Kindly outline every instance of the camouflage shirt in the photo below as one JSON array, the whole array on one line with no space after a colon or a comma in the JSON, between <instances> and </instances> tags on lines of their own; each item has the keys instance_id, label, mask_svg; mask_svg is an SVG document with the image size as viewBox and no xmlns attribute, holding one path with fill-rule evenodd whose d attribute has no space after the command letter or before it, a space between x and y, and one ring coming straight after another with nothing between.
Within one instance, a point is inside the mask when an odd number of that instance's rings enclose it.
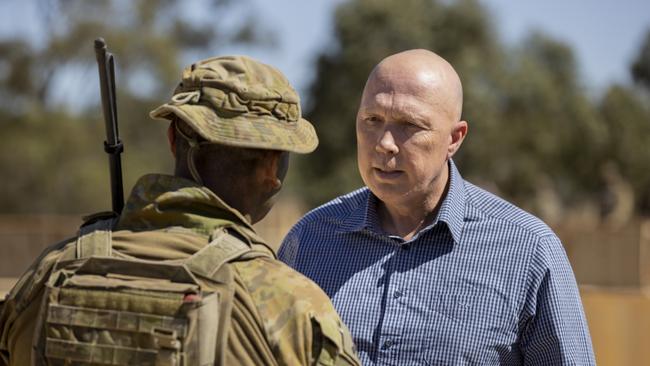
<instances>
[{"instance_id":1,"label":"camouflage shirt","mask_svg":"<svg viewBox=\"0 0 650 366\"><path fill-rule=\"evenodd\" d=\"M209 236L216 228L228 226L234 228L253 244L253 250L266 251L269 255L250 260L231 263L235 277L235 292L225 361L227 365L359 365L348 330L341 321L328 298L317 285L277 260L274 253L255 232L246 219L209 190L185 179L161 175L148 175L141 178L134 188L113 234L113 250L114 254L153 260L170 260L187 258L209 243ZM36 318L42 301L44 285L55 262L74 245L74 238L49 247L24 274L9 294L0 312L0 365L30 365Z\"/></svg>"}]
</instances>

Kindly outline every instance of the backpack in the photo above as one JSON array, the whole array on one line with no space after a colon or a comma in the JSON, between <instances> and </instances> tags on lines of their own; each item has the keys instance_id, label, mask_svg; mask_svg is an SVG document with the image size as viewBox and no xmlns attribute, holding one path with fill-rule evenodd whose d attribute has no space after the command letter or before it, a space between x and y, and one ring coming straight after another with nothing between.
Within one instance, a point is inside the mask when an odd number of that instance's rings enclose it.
<instances>
[{"instance_id":1,"label":"backpack","mask_svg":"<svg viewBox=\"0 0 650 366\"><path fill-rule=\"evenodd\" d=\"M158 261L112 256L111 231L117 219L101 219L81 227L75 246L75 256L71 259L63 259L56 264L47 282L35 335L34 360L36 364L60 365L222 365L234 291L233 276L227 263L243 256L250 258L269 254L253 251L249 245L222 228L215 231L209 244L187 259L174 261Z\"/></svg>"}]
</instances>

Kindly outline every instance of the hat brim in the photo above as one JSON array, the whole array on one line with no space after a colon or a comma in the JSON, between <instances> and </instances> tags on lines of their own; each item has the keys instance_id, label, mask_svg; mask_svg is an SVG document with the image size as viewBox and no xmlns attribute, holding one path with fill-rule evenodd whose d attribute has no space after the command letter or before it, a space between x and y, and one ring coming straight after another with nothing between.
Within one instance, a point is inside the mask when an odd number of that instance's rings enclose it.
<instances>
[{"instance_id":1,"label":"hat brim","mask_svg":"<svg viewBox=\"0 0 650 366\"><path fill-rule=\"evenodd\" d=\"M174 114L185 121L201 136L206 140L214 143L238 147L254 148L286 151L304 154L314 151L318 144L318 139L313 126L309 121L301 118L297 121L290 123L281 121L269 116L250 116L234 115L230 116L218 115L213 108L199 104L190 104L174 105L167 103L150 112L151 118L161 120L171 120Z\"/></svg>"}]
</instances>

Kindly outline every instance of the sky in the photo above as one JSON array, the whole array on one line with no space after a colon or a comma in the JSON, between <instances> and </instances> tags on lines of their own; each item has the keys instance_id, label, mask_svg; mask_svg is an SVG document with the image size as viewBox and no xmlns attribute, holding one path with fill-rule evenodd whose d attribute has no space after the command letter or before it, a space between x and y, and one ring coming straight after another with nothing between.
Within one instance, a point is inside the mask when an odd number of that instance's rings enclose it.
<instances>
[{"instance_id":1,"label":"sky","mask_svg":"<svg viewBox=\"0 0 650 366\"><path fill-rule=\"evenodd\" d=\"M584 85L587 89L598 92L614 82L624 83L629 82L628 69L650 24L650 0L546 0L542 1L524 0L478 0L493 14L493 22L501 39L512 46L519 43L533 30L540 31L570 45L575 52ZM219 53L241 53L250 55L275 66L284 72L298 91L304 94L314 76L314 61L318 53L333 42L332 25L334 8L343 0L250 0L251 6L260 17L261 24L277 36L277 46L268 48L240 48L231 47L220 49ZM42 37L35 25L35 0L0 0L0 39L19 32L35 39ZM202 0L185 0L188 7L200 4Z\"/></svg>"},{"instance_id":2,"label":"sky","mask_svg":"<svg viewBox=\"0 0 650 366\"><path fill-rule=\"evenodd\" d=\"M585 86L589 89L599 91L614 82L629 82L628 69L647 30L650 30L650 0L479 0L494 17L493 22L501 39L508 45L514 45L520 42L533 30L540 31L570 45L574 50ZM317 52L332 42L332 30L333 10L342 0L312 0L308 1L290 0L253 0L254 4L266 14L264 23L277 31L281 41L277 50L250 50L253 55L280 68L297 87L303 93L314 76L312 66Z\"/></svg>"},{"instance_id":3,"label":"sky","mask_svg":"<svg viewBox=\"0 0 650 366\"><path fill-rule=\"evenodd\" d=\"M522 37L532 30L540 30L556 39L566 42L573 48L587 86L595 88L602 88L614 82L624 82L629 81L628 69L638 51L645 34L650 28L650 0L549 0L541 1L523 0L519 1L505 0L480 0L496 16L498 28L502 39L510 44L521 41Z\"/></svg>"}]
</instances>

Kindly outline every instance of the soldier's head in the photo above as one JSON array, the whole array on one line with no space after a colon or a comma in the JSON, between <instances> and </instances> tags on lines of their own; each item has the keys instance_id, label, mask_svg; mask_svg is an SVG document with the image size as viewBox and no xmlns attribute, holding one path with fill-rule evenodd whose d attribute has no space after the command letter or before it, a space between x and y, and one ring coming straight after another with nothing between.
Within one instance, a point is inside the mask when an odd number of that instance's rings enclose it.
<instances>
[{"instance_id":1,"label":"soldier's head","mask_svg":"<svg viewBox=\"0 0 650 366\"><path fill-rule=\"evenodd\" d=\"M151 112L153 118L171 121L168 132L171 148L176 160L175 174L195 181L209 188L230 205L249 217L254 222L262 219L271 208L275 195L279 192L288 167L289 152L308 153L316 148L318 140L312 125L301 117L299 97L284 76L274 68L244 56L213 57L191 65L184 70L182 79L170 101Z\"/></svg>"}]
</instances>

